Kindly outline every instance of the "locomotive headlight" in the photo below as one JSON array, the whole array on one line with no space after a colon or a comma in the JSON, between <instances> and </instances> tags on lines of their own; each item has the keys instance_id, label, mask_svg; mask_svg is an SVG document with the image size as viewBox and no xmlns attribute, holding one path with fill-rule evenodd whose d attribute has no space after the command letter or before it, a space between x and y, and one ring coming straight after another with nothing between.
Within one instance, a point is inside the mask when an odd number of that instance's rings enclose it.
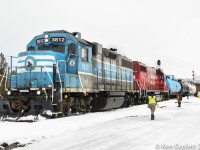
<instances>
[{"instance_id":1,"label":"locomotive headlight","mask_svg":"<svg viewBox=\"0 0 200 150\"><path fill-rule=\"evenodd\" d=\"M11 91L7 91L7 95L11 95Z\"/></svg>"},{"instance_id":2,"label":"locomotive headlight","mask_svg":"<svg viewBox=\"0 0 200 150\"><path fill-rule=\"evenodd\" d=\"M39 89L37 92L37 95L40 95L41 93L41 91Z\"/></svg>"},{"instance_id":3,"label":"locomotive headlight","mask_svg":"<svg viewBox=\"0 0 200 150\"><path fill-rule=\"evenodd\" d=\"M46 33L45 38L48 38L48 35Z\"/></svg>"},{"instance_id":4,"label":"locomotive headlight","mask_svg":"<svg viewBox=\"0 0 200 150\"><path fill-rule=\"evenodd\" d=\"M48 41L48 39L45 39L46 44Z\"/></svg>"}]
</instances>

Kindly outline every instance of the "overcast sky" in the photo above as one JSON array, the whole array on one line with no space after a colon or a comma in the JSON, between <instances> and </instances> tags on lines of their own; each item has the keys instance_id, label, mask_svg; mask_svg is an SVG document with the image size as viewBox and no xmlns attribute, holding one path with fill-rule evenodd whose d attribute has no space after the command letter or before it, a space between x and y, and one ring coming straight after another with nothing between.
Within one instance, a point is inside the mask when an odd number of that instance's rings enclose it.
<instances>
[{"instance_id":1,"label":"overcast sky","mask_svg":"<svg viewBox=\"0 0 200 150\"><path fill-rule=\"evenodd\" d=\"M82 33L82 38L86 39L93 42L94 41L101 43L105 47L114 47L119 49L119 52L134 60L137 60L151 66L155 66L157 59L161 60L162 69L168 74L173 74L177 77L187 78L192 76L192 69L200 76L200 8L200 0L0 0L0 52L2 52L7 56L12 55L17 56L19 52L24 51L27 43L36 35L43 33L43 31L63 29L71 32L77 31Z\"/></svg>"}]
</instances>

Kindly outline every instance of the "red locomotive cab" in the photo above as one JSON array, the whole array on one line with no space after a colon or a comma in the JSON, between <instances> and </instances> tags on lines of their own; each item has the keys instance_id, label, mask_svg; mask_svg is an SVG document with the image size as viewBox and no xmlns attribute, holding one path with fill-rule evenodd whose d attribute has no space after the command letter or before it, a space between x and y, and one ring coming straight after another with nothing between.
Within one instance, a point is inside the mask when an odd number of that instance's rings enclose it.
<instances>
[{"instance_id":1,"label":"red locomotive cab","mask_svg":"<svg viewBox=\"0 0 200 150\"><path fill-rule=\"evenodd\" d=\"M157 90L160 94L162 96L162 100L164 100L168 99L168 88L166 82L166 76L162 70L158 69L157 70L157 74L156 72L157 80Z\"/></svg>"},{"instance_id":2,"label":"red locomotive cab","mask_svg":"<svg viewBox=\"0 0 200 150\"><path fill-rule=\"evenodd\" d=\"M160 91L166 92L168 89L166 83L166 76L162 70L158 69L157 69L156 73L157 79L157 89Z\"/></svg>"},{"instance_id":3,"label":"red locomotive cab","mask_svg":"<svg viewBox=\"0 0 200 150\"><path fill-rule=\"evenodd\" d=\"M134 84L134 89L137 90L143 90L152 91L156 90L156 69L154 68L149 67L142 63L137 61L133 61L133 67L134 73L133 73L135 77Z\"/></svg>"},{"instance_id":4,"label":"red locomotive cab","mask_svg":"<svg viewBox=\"0 0 200 150\"><path fill-rule=\"evenodd\" d=\"M157 70L156 70L157 84L156 86L158 87L155 89L162 91L164 90L164 73L159 69Z\"/></svg>"},{"instance_id":5,"label":"red locomotive cab","mask_svg":"<svg viewBox=\"0 0 200 150\"><path fill-rule=\"evenodd\" d=\"M146 90L147 82L146 84L147 80L147 70L146 65L142 63L137 61L133 61L133 70L134 70L133 74L135 78L134 79L134 90Z\"/></svg>"}]
</instances>

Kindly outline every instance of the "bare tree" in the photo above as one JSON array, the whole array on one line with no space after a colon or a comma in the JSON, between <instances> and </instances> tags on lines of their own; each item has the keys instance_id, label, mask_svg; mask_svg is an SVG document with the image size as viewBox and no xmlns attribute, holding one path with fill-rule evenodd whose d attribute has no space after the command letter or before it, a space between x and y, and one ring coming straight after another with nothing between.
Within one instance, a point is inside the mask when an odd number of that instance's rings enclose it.
<instances>
[{"instance_id":1,"label":"bare tree","mask_svg":"<svg viewBox=\"0 0 200 150\"><path fill-rule=\"evenodd\" d=\"M3 77L4 73L6 70L8 63L7 65L6 59L3 53L0 53L0 84L2 79L3 81L0 88L0 94L3 94L5 89L5 85L4 87L5 83L5 77Z\"/></svg>"}]
</instances>

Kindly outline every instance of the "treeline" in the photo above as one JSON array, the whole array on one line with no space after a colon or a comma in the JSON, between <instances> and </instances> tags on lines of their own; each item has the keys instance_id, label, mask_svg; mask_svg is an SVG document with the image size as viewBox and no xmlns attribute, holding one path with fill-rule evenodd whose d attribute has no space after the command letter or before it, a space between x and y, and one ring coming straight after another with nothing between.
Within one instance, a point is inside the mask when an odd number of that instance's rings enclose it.
<instances>
[{"instance_id":1,"label":"treeline","mask_svg":"<svg viewBox=\"0 0 200 150\"><path fill-rule=\"evenodd\" d=\"M1 83L0 90L0 94L3 94L5 90L5 76L4 79L3 76L8 64L7 65L6 59L3 53L0 53L0 84L1 82L2 81L2 85ZM2 80L2 79L3 77L3 81Z\"/></svg>"}]
</instances>

